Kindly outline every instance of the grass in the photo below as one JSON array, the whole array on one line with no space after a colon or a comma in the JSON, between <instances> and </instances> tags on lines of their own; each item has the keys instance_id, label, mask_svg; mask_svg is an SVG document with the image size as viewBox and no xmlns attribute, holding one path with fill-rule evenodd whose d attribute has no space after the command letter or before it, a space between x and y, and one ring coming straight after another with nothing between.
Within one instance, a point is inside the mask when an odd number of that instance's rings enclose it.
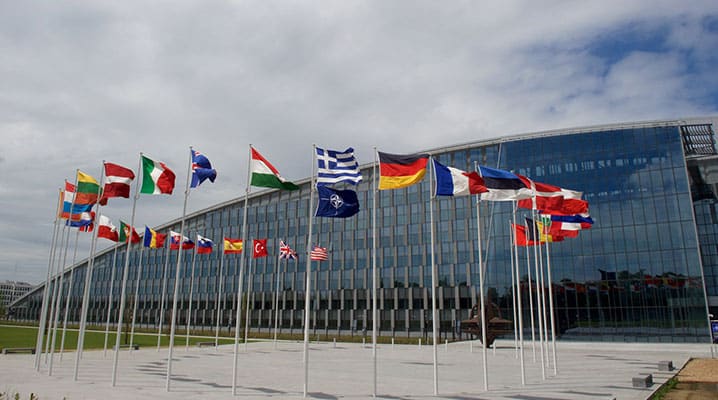
<instances>
[{"instance_id":1,"label":"grass","mask_svg":"<svg viewBox=\"0 0 718 400\"><path fill-rule=\"evenodd\" d=\"M37 327L0 326L0 349L7 348L12 348L35 347L37 338ZM84 349L103 349L105 336L104 331L87 330L85 336ZM157 346L157 338L156 334L135 333L134 342L141 347L153 347ZM68 330L66 334L65 344L64 348L67 350L75 350L77 344L78 330ZM189 344L193 345L199 342L213 341L213 337L194 337L190 336ZM108 348L114 347L116 335L115 331L111 331L108 336ZM174 340L175 345L184 345L187 337L176 335ZM55 349L59 350L61 346L61 330L58 330L56 341ZM169 335L162 335L161 342L161 346L168 346L169 342ZM121 339L121 344L125 344L129 343L129 333L123 333ZM232 339L224 338L219 338L219 344L230 344L235 342Z\"/></svg>"},{"instance_id":2,"label":"grass","mask_svg":"<svg viewBox=\"0 0 718 400\"><path fill-rule=\"evenodd\" d=\"M675 376L663 384L650 398L650 400L662 400L668 392L670 392L678 384L678 380Z\"/></svg>"}]
</instances>

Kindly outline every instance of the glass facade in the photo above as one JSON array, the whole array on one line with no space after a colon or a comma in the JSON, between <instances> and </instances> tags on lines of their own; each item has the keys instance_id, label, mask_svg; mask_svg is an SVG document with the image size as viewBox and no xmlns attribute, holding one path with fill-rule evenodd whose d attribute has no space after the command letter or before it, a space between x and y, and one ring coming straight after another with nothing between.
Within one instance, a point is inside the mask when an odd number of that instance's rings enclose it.
<instances>
[{"instance_id":1,"label":"glass facade","mask_svg":"<svg viewBox=\"0 0 718 400\"><path fill-rule=\"evenodd\" d=\"M551 284L545 276L544 291L553 291L558 339L568 340L700 342L709 340L706 289L711 297L718 293L718 225L716 198L708 184L691 173L693 159L686 156L686 137L680 124L659 123L518 137L436 150L431 153L443 164L473 171L475 163L513 171L539 181L583 192L595 224L576 238L540 248L546 268L550 256ZM378 191L376 215L379 327L383 336L431 335L431 243L429 174L422 183L400 190ZM246 260L251 313L250 324L253 330L268 332L274 325L274 296L279 277L279 317L282 332L301 332L303 324L307 235L309 230L310 183L305 181L297 192L262 191L250 196L247 213L248 239L267 238L270 257ZM371 330L372 200L372 166L363 169L364 182L357 189L362 212L349 219L314 218L312 243L329 247L329 261L312 264L311 328L316 333L358 334ZM473 197L434 199L435 243L433 253L438 273L437 301L442 339L460 339L456 322L469 318L470 309L479 299L477 204ZM510 222L529 216L529 210L516 210L511 202L480 202L479 207L488 295L506 319L516 319L511 261L519 263L525 330L530 329L530 300L537 295L533 248L519 248L514 258ZM209 329L215 325L221 252L196 255L192 281L192 252L185 253L181 270L179 310L187 310L191 283L193 288L191 324ZM143 250L142 271L138 280L139 251L133 251L128 284L129 305L139 282L138 322L155 327L159 320L165 263L169 266L167 288L174 286L177 251ZM125 250L121 247L114 262L112 248L99 255L94 267L88 321L104 324L111 285L116 314ZM188 216L186 227L189 236L199 234L220 243L222 237L240 237L244 198ZM221 327L233 326L239 281L239 255L226 255L223 262ZM43 292L38 290L15 305L16 318L38 319ZM87 264L79 263L74 270L70 319L77 319ZM278 261L278 240L282 239L300 253L299 261ZM157 228L179 230L177 221ZM179 312L179 323L184 324L188 315ZM163 317L166 324L171 312L166 309Z\"/></svg>"}]
</instances>

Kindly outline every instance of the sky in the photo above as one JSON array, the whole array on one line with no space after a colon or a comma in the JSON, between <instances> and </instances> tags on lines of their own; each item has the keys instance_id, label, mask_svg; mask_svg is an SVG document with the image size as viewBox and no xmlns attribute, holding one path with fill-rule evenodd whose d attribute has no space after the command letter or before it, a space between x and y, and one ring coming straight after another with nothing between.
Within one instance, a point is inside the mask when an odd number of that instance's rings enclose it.
<instances>
[{"instance_id":1,"label":"sky","mask_svg":"<svg viewBox=\"0 0 718 400\"><path fill-rule=\"evenodd\" d=\"M205 183L189 197L189 213L244 195L250 143L292 181L311 176L312 145L339 150L352 146L361 164L373 161L373 148L392 153L410 153L438 147L545 130L647 120L715 116L718 112L718 1L700 1L418 1L156 1L0 1L0 280L42 282L46 277L58 191L66 178L73 182L77 168L99 179L103 160L137 169L140 152L165 163L177 173L177 188L172 196L143 196L137 201L136 226L157 226L181 216L190 145L208 157L219 172L215 184ZM103 212L114 220L130 220L132 201L116 198ZM88 257L89 235L80 237L77 260Z\"/></svg>"}]
</instances>

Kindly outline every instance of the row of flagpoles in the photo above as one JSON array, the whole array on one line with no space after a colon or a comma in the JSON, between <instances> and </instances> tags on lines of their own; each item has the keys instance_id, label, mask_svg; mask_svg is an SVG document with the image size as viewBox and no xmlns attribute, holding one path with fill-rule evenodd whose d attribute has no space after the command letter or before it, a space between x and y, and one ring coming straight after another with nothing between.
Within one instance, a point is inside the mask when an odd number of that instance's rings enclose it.
<instances>
[{"instance_id":1,"label":"row of flagpoles","mask_svg":"<svg viewBox=\"0 0 718 400\"><path fill-rule=\"evenodd\" d=\"M555 333L552 291L548 291L550 312L546 310L543 290L539 290L539 275L543 287L543 266L538 266L542 259L536 252L539 244L546 244L547 276L550 288L551 275L548 243L576 236L580 230L589 228L593 222L588 214L588 204L579 192L541 183L511 172L478 165L470 172L443 165L428 154L397 155L375 151L372 190L372 316L373 396L377 387L376 349L377 333L376 205L378 191L404 188L421 182L430 167L430 208L434 377L434 394L438 394L437 329L438 314L436 304L437 271L434 255L434 201L437 196L476 196L479 266L479 297L482 328L484 387L488 390L484 276L486 265L483 259L480 210L480 201L510 201L515 203L512 225L512 286L518 287L518 326L517 350L521 356L522 384L525 383L523 352L523 318L518 261L518 246L534 246L537 290L539 309L539 333L542 352L542 373L544 369L544 348L548 352L548 331L546 313L550 315L554 371L556 372ZM119 230L99 210L112 197L130 198L130 186L136 175L131 169L103 161L102 186L91 176L79 171L74 185L67 182L61 196L54 228L48 268L48 286L44 292L36 350L36 369L40 368L42 341L48 318L51 325L45 347L46 359L49 352L49 374L51 374L66 259L69 237L64 228L60 242L65 242L65 251L61 259L57 253L58 220L66 220L65 225L92 232L96 221L93 207L97 204L99 217L92 240L83 294L74 375L77 381L84 340L97 237L127 244L122 279L111 385L116 385L118 360L132 244L141 242L131 335L133 339L143 248L163 248L168 234L171 242L166 251L195 248L190 277L194 279L194 262L196 255L212 251L213 241L198 234L196 246L185 234L185 220L190 189L197 188L208 178L213 183L217 175L208 158L191 148L180 231L161 234L146 226L143 241L134 229L136 205L140 194L173 194L176 174L164 164L141 154L137 178L130 223L120 222ZM312 243L314 217L348 218L358 214L359 204L355 190L334 188L339 183L357 185L363 180L352 148L340 152L315 147L310 197L305 300L304 342L304 396L308 392L311 262L327 260L327 250ZM298 186L282 177L274 166L251 146L241 236L237 239L223 237L223 253L242 253L244 240L247 235L247 210L251 185L285 190L298 190ZM179 279L183 251L177 251L165 390L170 391L172 372L172 358L178 309ZM245 258L243 254L240 258L240 277L236 311L232 393L236 394L239 334L241 327L241 305ZM253 258L267 255L266 240L253 239ZM523 225L516 224L516 207L530 209L532 216ZM297 254L283 241L280 245L280 259L297 259ZM161 316L164 311L169 253L167 253L163 274ZM218 287L215 346L218 342L222 282ZM105 334L105 353L107 348L112 298L110 289ZM193 282L190 282L189 307L186 327L188 344ZM66 300L62 345L63 346L71 286ZM534 333L533 300L530 292L532 338ZM247 306L244 341L246 346L249 311ZM279 277L278 273L275 305L278 310ZM115 247L111 281L114 282L116 251ZM162 329L162 316L158 333L158 351ZM275 310L275 341L278 314ZM224 261L222 256L220 263L220 279ZM250 260L248 279L252 277ZM319 202L314 209L315 194Z\"/></svg>"}]
</instances>

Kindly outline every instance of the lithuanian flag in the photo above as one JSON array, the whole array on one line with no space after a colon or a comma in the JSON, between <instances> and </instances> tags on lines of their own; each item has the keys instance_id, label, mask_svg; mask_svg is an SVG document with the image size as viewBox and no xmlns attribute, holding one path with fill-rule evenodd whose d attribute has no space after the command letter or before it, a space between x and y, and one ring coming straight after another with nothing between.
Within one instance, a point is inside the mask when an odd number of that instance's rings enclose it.
<instances>
[{"instance_id":1,"label":"lithuanian flag","mask_svg":"<svg viewBox=\"0 0 718 400\"><path fill-rule=\"evenodd\" d=\"M396 189L410 186L421 181L426 173L426 167L429 155L425 154L400 155L378 152L380 165L380 171L379 190Z\"/></svg>"},{"instance_id":2,"label":"lithuanian flag","mask_svg":"<svg viewBox=\"0 0 718 400\"><path fill-rule=\"evenodd\" d=\"M77 184L74 203L77 204L93 204L97 203L100 192L100 187L98 182L93 177L78 170L77 173Z\"/></svg>"}]
</instances>

